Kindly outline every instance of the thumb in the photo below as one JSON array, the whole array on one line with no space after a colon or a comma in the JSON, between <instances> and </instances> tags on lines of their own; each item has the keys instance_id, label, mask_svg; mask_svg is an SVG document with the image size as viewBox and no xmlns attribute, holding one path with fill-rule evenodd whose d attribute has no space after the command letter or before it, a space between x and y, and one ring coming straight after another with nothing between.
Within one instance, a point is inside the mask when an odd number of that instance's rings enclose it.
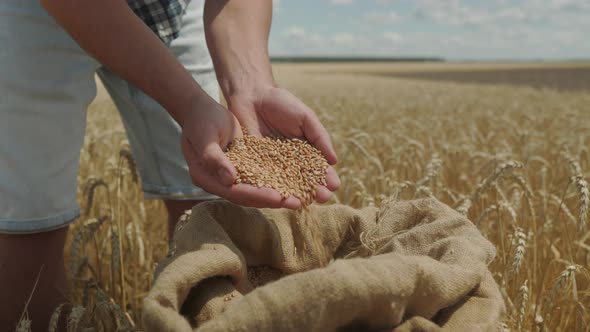
<instances>
[{"instance_id":1,"label":"thumb","mask_svg":"<svg viewBox=\"0 0 590 332\"><path fill-rule=\"evenodd\" d=\"M202 146L197 148L197 153L200 157L200 161L205 171L212 176L216 177L221 184L225 186L230 186L234 183L237 176L237 172L229 159L225 154L218 143L214 142L210 142Z\"/></svg>"},{"instance_id":2,"label":"thumb","mask_svg":"<svg viewBox=\"0 0 590 332\"><path fill-rule=\"evenodd\" d=\"M210 174L216 176L221 184L227 186L231 186L234 182L237 176L237 172L229 159L218 144L214 143L211 143L206 146L202 156L203 164Z\"/></svg>"}]
</instances>

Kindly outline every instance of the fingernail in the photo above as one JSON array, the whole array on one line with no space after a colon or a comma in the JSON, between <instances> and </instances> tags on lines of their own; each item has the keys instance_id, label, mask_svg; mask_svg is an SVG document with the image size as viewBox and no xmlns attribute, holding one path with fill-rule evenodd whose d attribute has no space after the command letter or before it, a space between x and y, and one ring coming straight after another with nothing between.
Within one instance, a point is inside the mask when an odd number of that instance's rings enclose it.
<instances>
[{"instance_id":1,"label":"fingernail","mask_svg":"<svg viewBox=\"0 0 590 332\"><path fill-rule=\"evenodd\" d=\"M224 168L220 168L218 171L218 175L220 182L224 185L229 186L233 184L234 180L233 176L231 174L228 170Z\"/></svg>"}]
</instances>

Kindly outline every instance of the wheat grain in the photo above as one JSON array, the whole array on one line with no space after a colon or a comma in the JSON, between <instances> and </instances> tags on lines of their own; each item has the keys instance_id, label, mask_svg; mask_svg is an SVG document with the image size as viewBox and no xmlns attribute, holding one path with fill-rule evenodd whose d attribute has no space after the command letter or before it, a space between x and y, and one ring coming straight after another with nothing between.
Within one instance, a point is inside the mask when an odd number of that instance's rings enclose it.
<instances>
[{"instance_id":1,"label":"wheat grain","mask_svg":"<svg viewBox=\"0 0 590 332\"><path fill-rule=\"evenodd\" d=\"M502 200L499 205L500 209L502 209L506 211L510 217L511 223L514 227L517 223L517 214L516 212L510 203L504 200Z\"/></svg>"},{"instance_id":2,"label":"wheat grain","mask_svg":"<svg viewBox=\"0 0 590 332\"><path fill-rule=\"evenodd\" d=\"M82 306L76 306L72 308L67 321L67 331L70 332L77 332L78 330L79 325L82 320L85 313L86 313L86 309Z\"/></svg>"},{"instance_id":3,"label":"wheat grain","mask_svg":"<svg viewBox=\"0 0 590 332\"><path fill-rule=\"evenodd\" d=\"M496 167L495 171L478 186L473 194L472 201L476 201L483 192L484 192L494 184L496 183L496 181L504 175L509 173L515 169L523 168L523 164L517 161L512 160L500 164Z\"/></svg>"},{"instance_id":4,"label":"wheat grain","mask_svg":"<svg viewBox=\"0 0 590 332\"><path fill-rule=\"evenodd\" d=\"M588 216L588 209L590 202L590 195L587 181L580 176L575 177L575 183L579 193L579 219L578 230L581 232L585 230L587 222Z\"/></svg>"},{"instance_id":5,"label":"wheat grain","mask_svg":"<svg viewBox=\"0 0 590 332\"><path fill-rule=\"evenodd\" d=\"M484 210L476 220L475 223L475 225L479 228L481 224L481 222L485 220L488 216L488 215L494 211L497 211L497 206L492 204Z\"/></svg>"},{"instance_id":6,"label":"wheat grain","mask_svg":"<svg viewBox=\"0 0 590 332\"><path fill-rule=\"evenodd\" d=\"M429 187L423 186L419 186L416 190L415 198L416 197L434 197L434 195L432 191Z\"/></svg>"},{"instance_id":7,"label":"wheat grain","mask_svg":"<svg viewBox=\"0 0 590 332\"><path fill-rule=\"evenodd\" d=\"M125 161L131 173L133 182L137 183L139 179L139 176L137 171L137 167L135 161L131 152L127 147L122 147L119 151L119 158Z\"/></svg>"},{"instance_id":8,"label":"wheat grain","mask_svg":"<svg viewBox=\"0 0 590 332\"><path fill-rule=\"evenodd\" d=\"M56 332L58 327L59 320L61 316L62 309L64 305L65 304L61 304L55 309L50 318L48 330L48 332Z\"/></svg>"},{"instance_id":9,"label":"wheat grain","mask_svg":"<svg viewBox=\"0 0 590 332\"><path fill-rule=\"evenodd\" d=\"M433 153L429 162L426 167L427 172L426 176L416 182L416 186L418 187L429 184L433 189L435 186L436 179L439 174L442 167L442 161L437 153Z\"/></svg>"},{"instance_id":10,"label":"wheat grain","mask_svg":"<svg viewBox=\"0 0 590 332\"><path fill-rule=\"evenodd\" d=\"M75 277L79 275L81 265L82 257L81 255L82 247L87 241L93 237L100 227L109 217L103 216L97 219L95 218L90 219L81 227L78 230L74 235L71 243L70 250L70 259L69 272L71 277Z\"/></svg>"},{"instance_id":11,"label":"wheat grain","mask_svg":"<svg viewBox=\"0 0 590 332\"><path fill-rule=\"evenodd\" d=\"M106 321L112 323L112 325L117 326L117 331L128 331L133 330L134 325L133 323L124 312L119 305L116 304L113 299L108 296L102 289L98 288L97 291L97 303L96 307L100 312L100 317L103 322Z\"/></svg>"},{"instance_id":12,"label":"wheat grain","mask_svg":"<svg viewBox=\"0 0 590 332\"><path fill-rule=\"evenodd\" d=\"M554 194L550 195L551 202L555 204L558 208L562 210L573 225L577 225L577 220L569 209L566 204L564 204L563 200L558 197Z\"/></svg>"},{"instance_id":13,"label":"wheat grain","mask_svg":"<svg viewBox=\"0 0 590 332\"><path fill-rule=\"evenodd\" d=\"M101 186L104 187L107 193L109 192L109 186L104 180L99 178L92 177L87 180L84 190L84 194L87 198L86 203L86 209L85 214L88 215L92 209L94 201L95 192L97 188Z\"/></svg>"},{"instance_id":14,"label":"wheat grain","mask_svg":"<svg viewBox=\"0 0 590 332\"><path fill-rule=\"evenodd\" d=\"M535 316L534 322L538 332L544 332L547 330L545 325L543 317L542 318L541 314L537 313Z\"/></svg>"},{"instance_id":15,"label":"wheat grain","mask_svg":"<svg viewBox=\"0 0 590 332\"><path fill-rule=\"evenodd\" d=\"M315 201L316 185L326 185L325 178L328 164L320 151L305 141L297 139L272 139L267 137L261 138L249 135L234 140L230 145L226 154L237 170L236 184L242 183L262 187L270 187L280 192L282 198L286 198L292 195L299 198L303 207Z\"/></svg>"},{"instance_id":16,"label":"wheat grain","mask_svg":"<svg viewBox=\"0 0 590 332\"><path fill-rule=\"evenodd\" d=\"M510 204L513 209L516 210L520 210L520 209L522 202L522 198L523 194L518 190L513 190L512 193L510 200Z\"/></svg>"},{"instance_id":17,"label":"wheat grain","mask_svg":"<svg viewBox=\"0 0 590 332\"><path fill-rule=\"evenodd\" d=\"M471 207L472 203L471 199L467 198L465 198L459 207L456 208L457 211L463 215L466 216L468 215L468 212Z\"/></svg>"},{"instance_id":18,"label":"wheat grain","mask_svg":"<svg viewBox=\"0 0 590 332\"><path fill-rule=\"evenodd\" d=\"M574 158L569 151L565 151L562 153L562 157L569 163L571 173L573 177L577 177L582 175L582 169L579 163Z\"/></svg>"},{"instance_id":19,"label":"wheat grain","mask_svg":"<svg viewBox=\"0 0 590 332\"><path fill-rule=\"evenodd\" d=\"M572 280L575 280L575 274L582 270L582 266L575 264L566 267L555 280L548 295L545 300L545 308L548 313L552 310L555 301L560 291L566 289L572 282Z\"/></svg>"},{"instance_id":20,"label":"wheat grain","mask_svg":"<svg viewBox=\"0 0 590 332\"><path fill-rule=\"evenodd\" d=\"M517 330L521 330L526 312L528 300L529 292L528 283L528 279L527 279L520 288L519 291L519 299L517 303Z\"/></svg>"},{"instance_id":21,"label":"wheat grain","mask_svg":"<svg viewBox=\"0 0 590 332\"><path fill-rule=\"evenodd\" d=\"M514 275L518 274L518 270L519 271L522 264L525 253L525 249L527 240L526 235L521 227L517 227L514 232L514 242L515 240L513 258L510 272Z\"/></svg>"},{"instance_id":22,"label":"wheat grain","mask_svg":"<svg viewBox=\"0 0 590 332\"><path fill-rule=\"evenodd\" d=\"M32 326L32 322L28 317L24 317L19 320L19 321L16 328L16 332L30 332L32 331L31 324Z\"/></svg>"}]
</instances>

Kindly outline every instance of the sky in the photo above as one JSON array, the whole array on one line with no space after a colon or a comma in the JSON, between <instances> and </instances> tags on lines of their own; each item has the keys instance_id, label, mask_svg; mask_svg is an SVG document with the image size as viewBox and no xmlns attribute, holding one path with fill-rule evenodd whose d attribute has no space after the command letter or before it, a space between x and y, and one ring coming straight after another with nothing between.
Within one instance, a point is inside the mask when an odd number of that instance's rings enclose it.
<instances>
[{"instance_id":1,"label":"sky","mask_svg":"<svg viewBox=\"0 0 590 332\"><path fill-rule=\"evenodd\" d=\"M449 60L522 60L539 59L550 60L590 58L590 0L362 0L273 0L273 22L269 44L271 56L360 56L405 57L409 56L442 57Z\"/></svg>"}]
</instances>

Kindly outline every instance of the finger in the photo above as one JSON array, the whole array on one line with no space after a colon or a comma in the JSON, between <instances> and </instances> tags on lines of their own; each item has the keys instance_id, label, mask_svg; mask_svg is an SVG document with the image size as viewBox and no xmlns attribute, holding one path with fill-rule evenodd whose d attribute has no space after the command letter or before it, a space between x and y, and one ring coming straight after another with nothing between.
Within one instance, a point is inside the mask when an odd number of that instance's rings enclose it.
<instances>
[{"instance_id":1,"label":"finger","mask_svg":"<svg viewBox=\"0 0 590 332\"><path fill-rule=\"evenodd\" d=\"M216 175L220 183L226 186L230 186L234 183L237 176L237 172L229 159L218 144L214 143L210 143L205 148L202 155L202 160L206 168L210 173Z\"/></svg>"},{"instance_id":2,"label":"finger","mask_svg":"<svg viewBox=\"0 0 590 332\"><path fill-rule=\"evenodd\" d=\"M338 189L340 187L341 183L340 179L335 170L332 166L329 166L326 172L326 186L329 191L334 191Z\"/></svg>"},{"instance_id":3,"label":"finger","mask_svg":"<svg viewBox=\"0 0 590 332\"><path fill-rule=\"evenodd\" d=\"M325 157L329 164L334 165L337 161L337 157L335 152L330 138L327 131L321 123L317 115L310 110L309 110L304 113L303 128L303 132L306 138L310 143L321 151Z\"/></svg>"},{"instance_id":4,"label":"finger","mask_svg":"<svg viewBox=\"0 0 590 332\"><path fill-rule=\"evenodd\" d=\"M329 189L324 186L318 185L316 189L316 201L320 203L324 203L328 201L330 198L332 194L332 193Z\"/></svg>"},{"instance_id":5,"label":"finger","mask_svg":"<svg viewBox=\"0 0 590 332\"><path fill-rule=\"evenodd\" d=\"M233 185L230 190L225 192L226 198L231 201L237 204L254 207L263 208L267 207L272 208L282 208L297 209L301 207L301 202L296 196L290 196L284 200L280 195L279 192L271 188L262 187L260 188L250 185L243 184Z\"/></svg>"},{"instance_id":6,"label":"finger","mask_svg":"<svg viewBox=\"0 0 590 332\"><path fill-rule=\"evenodd\" d=\"M210 142L203 145L197 145L195 149L198 157L200 151L200 161L202 164L204 169L211 175L216 176L220 183L225 186L230 186L234 183L237 176L237 171L229 159L222 150L218 143L214 142ZM193 146L192 142L188 142Z\"/></svg>"},{"instance_id":7,"label":"finger","mask_svg":"<svg viewBox=\"0 0 590 332\"><path fill-rule=\"evenodd\" d=\"M260 137L262 133L260 129L260 124L255 112L254 105L249 101L234 101L228 104L228 108L235 116L238 122L239 126L245 128L248 135L258 136Z\"/></svg>"},{"instance_id":8,"label":"finger","mask_svg":"<svg viewBox=\"0 0 590 332\"><path fill-rule=\"evenodd\" d=\"M195 152L187 138L184 134L182 135L181 136L181 149L186 161L189 166L189 170L192 169L191 165L198 165L198 159Z\"/></svg>"},{"instance_id":9,"label":"finger","mask_svg":"<svg viewBox=\"0 0 590 332\"><path fill-rule=\"evenodd\" d=\"M292 195L284 199L281 197L279 192L274 189L266 187L258 187L246 184L238 184L233 186L227 193L228 200L239 203L239 204L254 207L261 207L297 209L301 207L301 203L299 199Z\"/></svg>"},{"instance_id":10,"label":"finger","mask_svg":"<svg viewBox=\"0 0 590 332\"><path fill-rule=\"evenodd\" d=\"M299 199L297 197L293 196L289 196L288 198L284 199L282 203L282 207L292 209L298 209L301 207L301 203Z\"/></svg>"}]
</instances>

